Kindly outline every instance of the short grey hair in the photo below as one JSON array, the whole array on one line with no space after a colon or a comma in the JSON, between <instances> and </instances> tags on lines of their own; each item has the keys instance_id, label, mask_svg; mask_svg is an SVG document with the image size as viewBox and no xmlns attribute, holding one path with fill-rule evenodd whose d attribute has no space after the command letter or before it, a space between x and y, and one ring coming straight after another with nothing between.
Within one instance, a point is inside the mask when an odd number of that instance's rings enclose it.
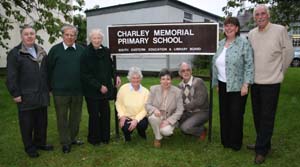
<instances>
[{"instance_id":1,"label":"short grey hair","mask_svg":"<svg viewBox=\"0 0 300 167\"><path fill-rule=\"evenodd\" d=\"M64 24L61 29L62 36L63 35L65 30L68 29L72 29L76 32L75 33L77 39L78 31L77 27L70 24Z\"/></svg>"},{"instance_id":2,"label":"short grey hair","mask_svg":"<svg viewBox=\"0 0 300 167\"><path fill-rule=\"evenodd\" d=\"M253 18L255 18L255 15L258 8L263 8L267 13L270 18L270 12L268 7L264 4L259 4L256 6L255 7L253 11Z\"/></svg>"},{"instance_id":3,"label":"short grey hair","mask_svg":"<svg viewBox=\"0 0 300 167\"><path fill-rule=\"evenodd\" d=\"M192 68L191 64L190 64L186 62L183 62L179 64L179 69L178 74L181 75L182 65L184 64L188 66L188 70L189 68L192 72Z\"/></svg>"},{"instance_id":4,"label":"short grey hair","mask_svg":"<svg viewBox=\"0 0 300 167\"><path fill-rule=\"evenodd\" d=\"M104 36L104 35L101 29L97 28L90 30L89 35L89 41L91 41L92 35L96 34L100 35L100 36L103 40Z\"/></svg>"},{"instance_id":5,"label":"short grey hair","mask_svg":"<svg viewBox=\"0 0 300 167\"><path fill-rule=\"evenodd\" d=\"M140 68L138 67L130 67L128 73L127 77L129 81L130 81L133 76L134 75L138 75L140 78L141 80L143 77L143 76Z\"/></svg>"},{"instance_id":6,"label":"short grey hair","mask_svg":"<svg viewBox=\"0 0 300 167\"><path fill-rule=\"evenodd\" d=\"M23 24L25 25L21 25L20 28L20 34L22 34L25 29L33 29L36 34L36 31L33 26L28 24Z\"/></svg>"}]
</instances>

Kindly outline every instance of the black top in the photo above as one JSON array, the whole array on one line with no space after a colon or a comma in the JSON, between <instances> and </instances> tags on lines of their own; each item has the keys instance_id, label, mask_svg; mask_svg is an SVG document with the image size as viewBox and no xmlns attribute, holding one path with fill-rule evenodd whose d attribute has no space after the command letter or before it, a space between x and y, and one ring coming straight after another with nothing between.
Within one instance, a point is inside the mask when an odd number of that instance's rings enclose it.
<instances>
[{"instance_id":1,"label":"black top","mask_svg":"<svg viewBox=\"0 0 300 167\"><path fill-rule=\"evenodd\" d=\"M94 49L94 48L91 43L85 50L84 53L81 58L81 66L80 70L81 74L80 76L83 89L84 96L97 99L103 99L107 98L110 99L113 97L114 93L113 79L115 76L115 72L114 68L109 49L106 47L102 46L98 49ZM103 95L100 91L102 85L106 86L108 88L108 92L104 94Z\"/></svg>"}]
</instances>

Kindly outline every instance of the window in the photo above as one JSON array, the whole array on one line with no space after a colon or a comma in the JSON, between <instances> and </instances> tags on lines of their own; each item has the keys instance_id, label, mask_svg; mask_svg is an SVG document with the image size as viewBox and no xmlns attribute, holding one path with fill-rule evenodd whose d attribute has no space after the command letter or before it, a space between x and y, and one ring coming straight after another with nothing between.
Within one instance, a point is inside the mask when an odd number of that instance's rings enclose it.
<instances>
[{"instance_id":1,"label":"window","mask_svg":"<svg viewBox=\"0 0 300 167\"><path fill-rule=\"evenodd\" d=\"M191 20L193 20L193 15L191 13L185 12L184 13L184 19Z\"/></svg>"},{"instance_id":2,"label":"window","mask_svg":"<svg viewBox=\"0 0 300 167\"><path fill-rule=\"evenodd\" d=\"M210 21L210 20L205 18L204 21L205 23L209 23Z\"/></svg>"}]
</instances>

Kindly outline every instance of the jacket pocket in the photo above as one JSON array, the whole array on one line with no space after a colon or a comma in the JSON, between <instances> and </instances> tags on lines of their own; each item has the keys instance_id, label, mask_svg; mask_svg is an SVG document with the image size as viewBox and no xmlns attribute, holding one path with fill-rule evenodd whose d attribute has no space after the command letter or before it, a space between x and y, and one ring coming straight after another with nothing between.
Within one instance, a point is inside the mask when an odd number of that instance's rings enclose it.
<instances>
[{"instance_id":1,"label":"jacket pocket","mask_svg":"<svg viewBox=\"0 0 300 167\"><path fill-rule=\"evenodd\" d=\"M26 106L31 106L38 105L40 102L39 93L24 93L22 96L22 104Z\"/></svg>"}]
</instances>

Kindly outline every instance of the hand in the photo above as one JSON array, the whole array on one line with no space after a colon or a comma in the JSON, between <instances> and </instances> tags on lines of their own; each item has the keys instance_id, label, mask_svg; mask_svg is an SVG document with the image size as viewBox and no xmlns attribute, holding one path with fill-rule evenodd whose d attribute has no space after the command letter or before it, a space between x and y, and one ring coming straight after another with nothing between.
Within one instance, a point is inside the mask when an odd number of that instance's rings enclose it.
<instances>
[{"instance_id":1,"label":"hand","mask_svg":"<svg viewBox=\"0 0 300 167\"><path fill-rule=\"evenodd\" d=\"M241 96L244 96L248 94L248 88L246 88L242 87L241 90Z\"/></svg>"},{"instance_id":2,"label":"hand","mask_svg":"<svg viewBox=\"0 0 300 167\"><path fill-rule=\"evenodd\" d=\"M136 128L138 121L134 119L131 121L130 120L130 125L128 129L130 131L134 130Z\"/></svg>"},{"instance_id":3,"label":"hand","mask_svg":"<svg viewBox=\"0 0 300 167\"><path fill-rule=\"evenodd\" d=\"M242 88L241 89L241 96L244 96L248 94L248 85L247 84L243 84Z\"/></svg>"},{"instance_id":4,"label":"hand","mask_svg":"<svg viewBox=\"0 0 300 167\"><path fill-rule=\"evenodd\" d=\"M161 128L163 128L169 125L170 123L166 120L165 120L161 122L160 127Z\"/></svg>"},{"instance_id":5,"label":"hand","mask_svg":"<svg viewBox=\"0 0 300 167\"><path fill-rule=\"evenodd\" d=\"M121 83L121 80L119 76L117 76L116 79L116 85L114 86L119 87L120 87Z\"/></svg>"},{"instance_id":6,"label":"hand","mask_svg":"<svg viewBox=\"0 0 300 167\"><path fill-rule=\"evenodd\" d=\"M219 87L217 85L216 88L217 92L219 92Z\"/></svg>"},{"instance_id":7,"label":"hand","mask_svg":"<svg viewBox=\"0 0 300 167\"><path fill-rule=\"evenodd\" d=\"M100 91L102 94L108 93L107 92L108 90L106 86L102 85Z\"/></svg>"},{"instance_id":8,"label":"hand","mask_svg":"<svg viewBox=\"0 0 300 167\"><path fill-rule=\"evenodd\" d=\"M154 114L156 117L160 117L161 116L161 112L160 111L156 109L154 112Z\"/></svg>"},{"instance_id":9,"label":"hand","mask_svg":"<svg viewBox=\"0 0 300 167\"><path fill-rule=\"evenodd\" d=\"M21 103L22 101L22 97L20 96L16 97L13 98L13 99L15 103Z\"/></svg>"},{"instance_id":10,"label":"hand","mask_svg":"<svg viewBox=\"0 0 300 167\"><path fill-rule=\"evenodd\" d=\"M119 127L122 128L124 126L126 119L125 115L124 117L123 115L121 118L120 116L119 123Z\"/></svg>"}]
</instances>

